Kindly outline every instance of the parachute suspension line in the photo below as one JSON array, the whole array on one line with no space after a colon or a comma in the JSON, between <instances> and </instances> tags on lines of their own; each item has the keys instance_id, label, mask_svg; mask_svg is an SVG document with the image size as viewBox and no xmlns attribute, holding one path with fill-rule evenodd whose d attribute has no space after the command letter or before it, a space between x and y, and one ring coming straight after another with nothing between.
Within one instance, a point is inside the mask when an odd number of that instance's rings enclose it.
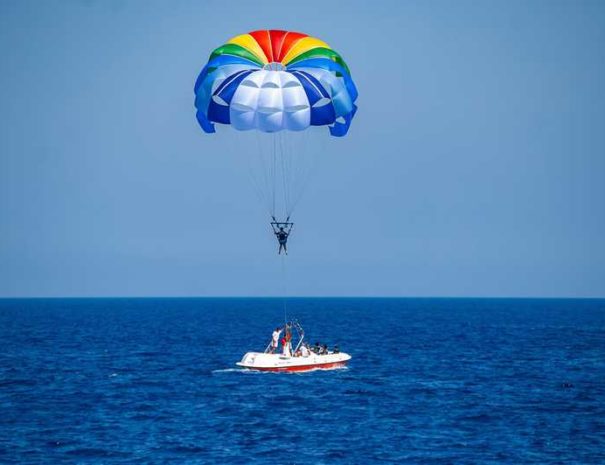
<instances>
[{"instance_id":1,"label":"parachute suspension line","mask_svg":"<svg viewBox=\"0 0 605 465\"><path fill-rule=\"evenodd\" d=\"M296 153L297 159L297 163L295 163L295 172L293 176L293 182L297 182L294 190L295 194L295 198L293 200L291 208L292 210L295 208L303 193L304 184L304 178L308 169L305 165L309 158L309 154L307 154L307 148L308 132L306 131L298 135L301 140L298 145L300 153Z\"/></svg>"},{"instance_id":2,"label":"parachute suspension line","mask_svg":"<svg viewBox=\"0 0 605 465\"><path fill-rule=\"evenodd\" d=\"M282 294L284 317L284 323L287 323L287 300L288 288L285 255L281 255L281 267L282 275L283 289Z\"/></svg>"},{"instance_id":3,"label":"parachute suspension line","mask_svg":"<svg viewBox=\"0 0 605 465\"><path fill-rule=\"evenodd\" d=\"M277 157L276 134L271 134L272 142L272 165L271 170L272 192L272 216L275 217L276 213L276 198L277 164Z\"/></svg>"},{"instance_id":4,"label":"parachute suspension line","mask_svg":"<svg viewBox=\"0 0 605 465\"><path fill-rule=\"evenodd\" d=\"M301 196L299 182L299 173L303 170L305 158L305 147L299 143L295 144L293 140L290 140L290 164L292 168L290 169L292 186L291 189L292 194L290 200L290 211L293 212L296 206L297 197ZM297 133L296 138L305 140L306 132L302 134ZM294 150L296 146L297 150Z\"/></svg>"},{"instance_id":5,"label":"parachute suspension line","mask_svg":"<svg viewBox=\"0 0 605 465\"><path fill-rule=\"evenodd\" d=\"M290 208L290 197L289 193L290 181L290 175L287 162L288 161L287 156L288 156L287 152L284 148L284 140L283 134L280 133L279 138L279 146L281 162L282 179L284 202L284 212L287 217L289 217L291 213Z\"/></svg>"},{"instance_id":6,"label":"parachute suspension line","mask_svg":"<svg viewBox=\"0 0 605 465\"><path fill-rule=\"evenodd\" d=\"M254 157L249 158L249 171L259 191L259 199L264 207L271 216L273 213L272 208L271 191L270 187L271 185L270 178L271 156L270 151L267 146L263 143L261 133L254 132L257 145L255 156L258 162L254 163Z\"/></svg>"},{"instance_id":7,"label":"parachute suspension line","mask_svg":"<svg viewBox=\"0 0 605 465\"><path fill-rule=\"evenodd\" d=\"M296 166L296 170L295 178L298 182L295 191L296 192L295 197L292 201L291 209L294 210L300 201L309 184L313 174L315 173L319 156L318 157L318 152L323 152L323 147L312 147L309 141L309 131L303 131L300 146L300 155L305 154L305 156L299 156L299 162ZM301 163L303 158L305 159L305 164ZM321 141L325 141L325 138L321 138Z\"/></svg>"},{"instance_id":8,"label":"parachute suspension line","mask_svg":"<svg viewBox=\"0 0 605 465\"><path fill-rule=\"evenodd\" d=\"M294 144L293 140L300 137L300 133L294 133L291 138L285 141L286 163L286 167L288 179L288 215L291 215L293 211L293 199L297 193L296 172L297 168L300 168L300 163L303 159L298 152L300 148L299 144Z\"/></svg>"},{"instance_id":9,"label":"parachute suspension line","mask_svg":"<svg viewBox=\"0 0 605 465\"><path fill-rule=\"evenodd\" d=\"M267 175L265 169L261 169L259 174L259 166L264 168L264 162L263 153L261 149L261 145L258 133L255 132L255 137L257 146L256 155L258 162L256 165L256 171L254 168L254 157L247 157L248 161L248 174L252 182L257 197L263 206L263 208L266 208L268 213L271 214L271 210L268 201L266 191L267 180L266 179Z\"/></svg>"},{"instance_id":10,"label":"parachute suspension line","mask_svg":"<svg viewBox=\"0 0 605 465\"><path fill-rule=\"evenodd\" d=\"M284 213L287 211L287 204L286 181L286 177L284 162L284 153L282 143L282 136L281 132L277 134L276 144L279 156L280 184L281 193L281 197L283 197L283 201L282 206Z\"/></svg>"}]
</instances>

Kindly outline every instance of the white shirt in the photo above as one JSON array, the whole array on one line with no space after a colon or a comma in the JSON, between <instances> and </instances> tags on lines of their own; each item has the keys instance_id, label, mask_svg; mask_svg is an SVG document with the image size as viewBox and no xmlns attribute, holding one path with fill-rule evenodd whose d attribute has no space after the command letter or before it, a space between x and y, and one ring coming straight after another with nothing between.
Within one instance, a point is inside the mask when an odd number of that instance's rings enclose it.
<instances>
[{"instance_id":1,"label":"white shirt","mask_svg":"<svg viewBox=\"0 0 605 465\"><path fill-rule=\"evenodd\" d=\"M281 335L281 330L277 330L272 333L272 339L274 344L277 345L277 343L279 339L280 333Z\"/></svg>"}]
</instances>

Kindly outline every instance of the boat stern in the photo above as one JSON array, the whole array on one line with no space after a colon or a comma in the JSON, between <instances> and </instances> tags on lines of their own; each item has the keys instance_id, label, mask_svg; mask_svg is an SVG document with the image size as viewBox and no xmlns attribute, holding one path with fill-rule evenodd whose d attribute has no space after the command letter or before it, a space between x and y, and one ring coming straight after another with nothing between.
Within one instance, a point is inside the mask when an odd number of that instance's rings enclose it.
<instances>
[{"instance_id":1,"label":"boat stern","mask_svg":"<svg viewBox=\"0 0 605 465\"><path fill-rule=\"evenodd\" d=\"M241 361L236 363L237 366L248 368L254 368L255 366L256 360L259 355L264 355L264 354L257 352L248 352L242 357Z\"/></svg>"}]
</instances>

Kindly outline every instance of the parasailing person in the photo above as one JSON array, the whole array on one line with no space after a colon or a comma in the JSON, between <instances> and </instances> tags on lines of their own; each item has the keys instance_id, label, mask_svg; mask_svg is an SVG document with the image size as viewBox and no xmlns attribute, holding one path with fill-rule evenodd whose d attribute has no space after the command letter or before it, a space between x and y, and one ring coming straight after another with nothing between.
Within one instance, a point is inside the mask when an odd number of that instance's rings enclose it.
<instances>
[{"instance_id":1,"label":"parasailing person","mask_svg":"<svg viewBox=\"0 0 605 465\"><path fill-rule=\"evenodd\" d=\"M281 256L282 250L286 256L287 254L287 241L292 230L294 224L287 219L286 222L277 222L274 217L273 220L274 220L271 224L273 232L277 239L279 244L278 252Z\"/></svg>"}]
</instances>

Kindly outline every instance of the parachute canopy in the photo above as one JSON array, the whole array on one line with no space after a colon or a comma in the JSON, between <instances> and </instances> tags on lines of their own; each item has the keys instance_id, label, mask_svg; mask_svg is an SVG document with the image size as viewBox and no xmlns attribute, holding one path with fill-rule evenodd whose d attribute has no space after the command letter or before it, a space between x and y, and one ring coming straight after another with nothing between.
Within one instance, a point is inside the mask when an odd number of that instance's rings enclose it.
<instances>
[{"instance_id":1,"label":"parachute canopy","mask_svg":"<svg viewBox=\"0 0 605 465\"><path fill-rule=\"evenodd\" d=\"M259 30L235 37L212 52L207 63L199 75L194 88L198 123L207 134L215 132L214 123L229 125L238 130L256 130L269 133L285 130L302 131L311 126L328 126L332 136L344 136L347 132L357 108L355 104L358 94L348 67L340 55L321 40L301 33L278 30Z\"/></svg>"}]
</instances>

